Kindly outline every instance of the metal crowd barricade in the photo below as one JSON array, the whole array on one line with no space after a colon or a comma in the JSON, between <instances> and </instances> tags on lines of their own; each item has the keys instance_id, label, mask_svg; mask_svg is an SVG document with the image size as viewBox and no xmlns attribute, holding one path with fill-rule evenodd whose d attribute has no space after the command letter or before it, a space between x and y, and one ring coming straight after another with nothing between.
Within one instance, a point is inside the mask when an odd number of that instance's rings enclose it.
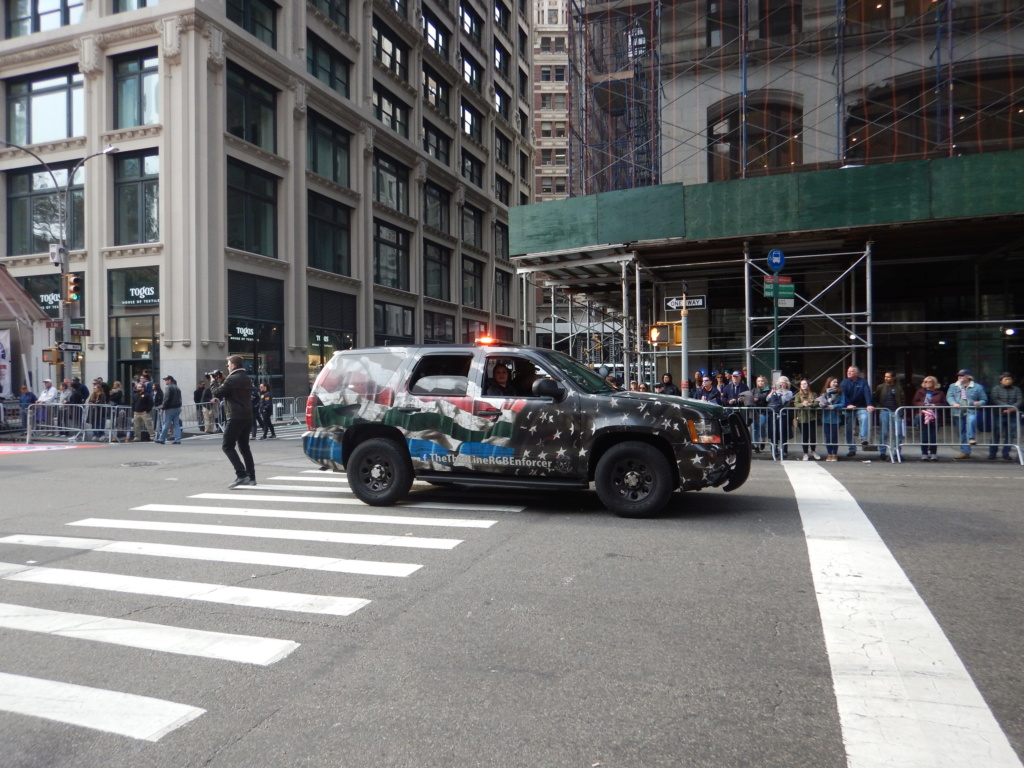
<instances>
[{"instance_id":1,"label":"metal crowd barricade","mask_svg":"<svg viewBox=\"0 0 1024 768\"><path fill-rule=\"evenodd\" d=\"M777 415L772 409L765 407L741 407L734 410L745 419L749 429L755 453L768 452L774 460L778 452L778 446L775 441Z\"/></svg>"},{"instance_id":2,"label":"metal crowd barricade","mask_svg":"<svg viewBox=\"0 0 1024 768\"><path fill-rule=\"evenodd\" d=\"M301 411L298 407L297 398L272 398L272 419L275 423L292 424L296 424L300 423L299 412L304 419L304 399Z\"/></svg>"},{"instance_id":3,"label":"metal crowd barricade","mask_svg":"<svg viewBox=\"0 0 1024 768\"><path fill-rule=\"evenodd\" d=\"M1002 452L1015 454L1018 464L1024 464L1024 451L1021 444L1022 425L1021 414L1018 409L999 406L980 406L965 408L950 406L908 406L898 409L907 429L903 442L904 446L918 446L921 450L921 455L930 454L936 456L939 448L954 449L959 453L966 445L975 458ZM968 442L973 437L975 444ZM973 420L973 432L970 424Z\"/></svg>"},{"instance_id":4,"label":"metal crowd barricade","mask_svg":"<svg viewBox=\"0 0 1024 768\"><path fill-rule=\"evenodd\" d=\"M66 438L73 442L81 438L84 432L84 406L80 404L47 403L43 404L35 403L29 407L29 416L27 422L26 442L31 442L34 437L51 439L58 438Z\"/></svg>"},{"instance_id":5,"label":"metal crowd barricade","mask_svg":"<svg viewBox=\"0 0 1024 768\"><path fill-rule=\"evenodd\" d=\"M18 401L8 401L4 402L0 402L0 437L9 438L13 439L21 435L26 429L25 423L27 415Z\"/></svg>"}]
</instances>

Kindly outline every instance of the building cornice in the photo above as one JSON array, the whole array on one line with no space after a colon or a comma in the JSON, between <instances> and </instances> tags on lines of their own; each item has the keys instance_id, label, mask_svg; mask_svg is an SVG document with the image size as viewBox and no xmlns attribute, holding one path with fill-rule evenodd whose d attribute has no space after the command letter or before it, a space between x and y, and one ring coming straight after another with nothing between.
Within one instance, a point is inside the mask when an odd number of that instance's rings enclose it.
<instances>
[{"instance_id":1,"label":"building cornice","mask_svg":"<svg viewBox=\"0 0 1024 768\"><path fill-rule=\"evenodd\" d=\"M271 271L286 273L291 270L291 266L290 262L250 252L241 251L231 248L225 248L225 260L230 263L250 266L255 265Z\"/></svg>"}]
</instances>

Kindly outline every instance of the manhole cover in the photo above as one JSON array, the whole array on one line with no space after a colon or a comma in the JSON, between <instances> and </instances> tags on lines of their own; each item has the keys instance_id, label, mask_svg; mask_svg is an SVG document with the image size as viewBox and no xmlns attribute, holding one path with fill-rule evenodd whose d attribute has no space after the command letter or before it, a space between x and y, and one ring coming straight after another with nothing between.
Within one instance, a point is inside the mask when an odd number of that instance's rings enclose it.
<instances>
[{"instance_id":1,"label":"manhole cover","mask_svg":"<svg viewBox=\"0 0 1024 768\"><path fill-rule=\"evenodd\" d=\"M153 461L137 461L135 462L123 463L122 466L127 467L146 467L155 466L159 465L159 462Z\"/></svg>"}]
</instances>

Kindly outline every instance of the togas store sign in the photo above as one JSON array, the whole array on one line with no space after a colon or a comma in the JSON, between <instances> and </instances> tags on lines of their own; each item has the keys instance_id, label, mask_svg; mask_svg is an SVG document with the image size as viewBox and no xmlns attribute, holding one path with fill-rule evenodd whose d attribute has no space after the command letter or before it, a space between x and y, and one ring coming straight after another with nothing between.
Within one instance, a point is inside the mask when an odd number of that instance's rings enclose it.
<instances>
[{"instance_id":1,"label":"togas store sign","mask_svg":"<svg viewBox=\"0 0 1024 768\"><path fill-rule=\"evenodd\" d=\"M250 325L243 325L237 324L233 326L230 338L232 341L251 342L256 338L257 329Z\"/></svg>"},{"instance_id":2,"label":"togas store sign","mask_svg":"<svg viewBox=\"0 0 1024 768\"><path fill-rule=\"evenodd\" d=\"M128 307L159 306L159 297L156 285L138 285L136 286L126 286L124 295L122 297L122 306Z\"/></svg>"}]
</instances>

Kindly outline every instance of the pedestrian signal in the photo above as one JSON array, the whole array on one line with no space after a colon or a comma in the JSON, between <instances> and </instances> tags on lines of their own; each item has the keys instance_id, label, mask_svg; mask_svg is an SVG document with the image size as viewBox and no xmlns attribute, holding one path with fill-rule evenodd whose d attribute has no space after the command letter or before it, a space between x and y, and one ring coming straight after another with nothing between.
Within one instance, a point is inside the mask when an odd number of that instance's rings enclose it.
<instances>
[{"instance_id":1,"label":"pedestrian signal","mask_svg":"<svg viewBox=\"0 0 1024 768\"><path fill-rule=\"evenodd\" d=\"M674 332L672 324L657 324L650 327L649 336L650 341L654 346L662 345L666 345L674 343Z\"/></svg>"},{"instance_id":2,"label":"pedestrian signal","mask_svg":"<svg viewBox=\"0 0 1024 768\"><path fill-rule=\"evenodd\" d=\"M51 347L42 349L42 360L44 363L55 364L61 362L61 354L59 350Z\"/></svg>"}]
</instances>

